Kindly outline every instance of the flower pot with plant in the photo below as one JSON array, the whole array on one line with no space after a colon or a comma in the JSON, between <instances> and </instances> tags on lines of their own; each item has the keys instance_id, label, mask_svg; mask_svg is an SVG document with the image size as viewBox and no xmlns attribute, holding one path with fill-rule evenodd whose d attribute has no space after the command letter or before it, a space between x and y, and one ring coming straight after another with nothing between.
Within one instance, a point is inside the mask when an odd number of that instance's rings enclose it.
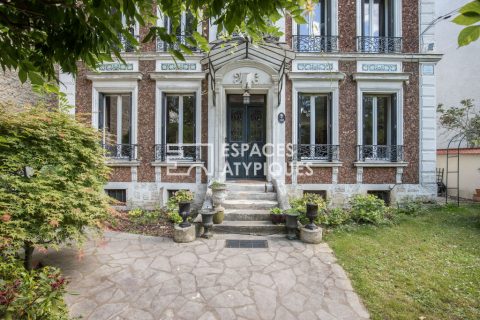
<instances>
[{"instance_id":1,"label":"flower pot with plant","mask_svg":"<svg viewBox=\"0 0 480 320\"><path fill-rule=\"evenodd\" d=\"M190 224L186 221L189 216L191 212L190 208L193 200L193 194L191 191L187 190L180 190L176 192L174 196L175 200L178 204L178 212L182 219L182 222L180 223L180 227L185 228L190 226Z\"/></svg>"},{"instance_id":2,"label":"flower pot with plant","mask_svg":"<svg viewBox=\"0 0 480 320\"><path fill-rule=\"evenodd\" d=\"M275 207L270 210L270 217L273 224L278 224L285 223L285 216L282 209Z\"/></svg>"},{"instance_id":3,"label":"flower pot with plant","mask_svg":"<svg viewBox=\"0 0 480 320\"><path fill-rule=\"evenodd\" d=\"M286 219L287 239L292 240L293 240L297 239L298 223L298 218L300 214L297 210L293 209L290 209L285 212Z\"/></svg>"}]
</instances>

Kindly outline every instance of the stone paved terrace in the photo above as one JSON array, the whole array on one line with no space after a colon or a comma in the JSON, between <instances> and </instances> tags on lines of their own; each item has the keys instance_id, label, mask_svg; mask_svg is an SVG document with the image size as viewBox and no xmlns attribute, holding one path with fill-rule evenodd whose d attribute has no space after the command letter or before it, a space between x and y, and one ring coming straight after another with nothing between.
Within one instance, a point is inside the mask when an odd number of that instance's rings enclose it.
<instances>
[{"instance_id":1,"label":"stone paved terrace","mask_svg":"<svg viewBox=\"0 0 480 320\"><path fill-rule=\"evenodd\" d=\"M43 254L42 261L61 267L65 275L70 279L69 291L78 295L67 295L66 300L73 316L81 316L85 319L239 319L363 319L370 317L352 287L344 271L337 263L328 244L307 245L297 241L288 241L282 236L261 237L269 241L269 249L226 249L223 236L217 235L211 240L202 239L188 244L177 244L168 238L151 237L120 233L106 232L104 241L89 242L80 256L76 249L65 248L60 251ZM246 236L227 235L229 239L252 239Z\"/></svg>"}]
</instances>

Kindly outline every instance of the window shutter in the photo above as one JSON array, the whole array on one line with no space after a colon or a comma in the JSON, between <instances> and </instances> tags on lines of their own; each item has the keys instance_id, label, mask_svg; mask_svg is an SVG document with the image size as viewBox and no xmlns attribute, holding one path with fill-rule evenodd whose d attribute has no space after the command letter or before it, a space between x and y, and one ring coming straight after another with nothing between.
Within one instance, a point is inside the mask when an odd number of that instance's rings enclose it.
<instances>
[{"instance_id":1,"label":"window shutter","mask_svg":"<svg viewBox=\"0 0 480 320\"><path fill-rule=\"evenodd\" d=\"M133 144L132 135L132 130L133 126L132 119L133 110L132 99L132 94L129 94L129 99L130 101L129 106L130 104L129 117L129 144Z\"/></svg>"},{"instance_id":2,"label":"window shutter","mask_svg":"<svg viewBox=\"0 0 480 320\"><path fill-rule=\"evenodd\" d=\"M391 107L391 142L389 142L393 145L396 145L397 143L397 98L397 94L393 94L391 100L392 98Z\"/></svg>"},{"instance_id":3,"label":"window shutter","mask_svg":"<svg viewBox=\"0 0 480 320\"><path fill-rule=\"evenodd\" d=\"M327 112L328 114L328 139L327 144L332 144L333 123L332 100L332 93L329 93L328 96Z\"/></svg>"},{"instance_id":4,"label":"window shutter","mask_svg":"<svg viewBox=\"0 0 480 320\"><path fill-rule=\"evenodd\" d=\"M162 93L161 102L161 112L162 116L161 131L161 136L160 143L165 145L166 143L166 131L167 111L167 104L166 102L167 98L165 93Z\"/></svg>"},{"instance_id":5,"label":"window shutter","mask_svg":"<svg viewBox=\"0 0 480 320\"><path fill-rule=\"evenodd\" d=\"M103 130L105 128L103 127L104 121L104 116L105 118L104 111L104 106L105 108L104 101L105 100L104 97L105 97L103 93L99 93L98 98L99 99L98 104L98 128L99 130Z\"/></svg>"}]
</instances>

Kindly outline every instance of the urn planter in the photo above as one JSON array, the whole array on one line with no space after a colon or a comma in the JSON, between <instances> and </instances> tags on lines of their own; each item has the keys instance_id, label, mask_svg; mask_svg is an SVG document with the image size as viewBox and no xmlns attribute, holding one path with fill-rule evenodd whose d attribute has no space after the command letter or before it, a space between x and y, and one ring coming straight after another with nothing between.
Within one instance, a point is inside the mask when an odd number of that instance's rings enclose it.
<instances>
[{"instance_id":1,"label":"urn planter","mask_svg":"<svg viewBox=\"0 0 480 320\"><path fill-rule=\"evenodd\" d=\"M273 224L284 224L286 219L285 214L275 214L271 213L270 216L271 220Z\"/></svg>"},{"instance_id":2,"label":"urn planter","mask_svg":"<svg viewBox=\"0 0 480 320\"><path fill-rule=\"evenodd\" d=\"M202 211L201 209L202 222L204 229L204 233L200 236L207 239L212 238L213 234L211 233L211 229L213 226L213 222L214 212L208 209L203 209Z\"/></svg>"},{"instance_id":3,"label":"urn planter","mask_svg":"<svg viewBox=\"0 0 480 320\"><path fill-rule=\"evenodd\" d=\"M213 218L213 222L216 224L220 224L223 222L224 218L224 210L225 210L222 206L222 204L226 197L227 193L227 188L226 184L216 182L212 184L212 200L214 205L215 211Z\"/></svg>"},{"instance_id":4,"label":"urn planter","mask_svg":"<svg viewBox=\"0 0 480 320\"><path fill-rule=\"evenodd\" d=\"M296 213L286 213L286 223L287 235L287 239L292 240L298 239L297 238L298 222L298 218L299 214L295 212Z\"/></svg>"},{"instance_id":5,"label":"urn planter","mask_svg":"<svg viewBox=\"0 0 480 320\"><path fill-rule=\"evenodd\" d=\"M313 203L307 203L306 206L306 215L310 222L310 223L305 226L306 229L313 230L317 229L317 227L314 222L314 220L318 215L318 205Z\"/></svg>"},{"instance_id":6,"label":"urn planter","mask_svg":"<svg viewBox=\"0 0 480 320\"><path fill-rule=\"evenodd\" d=\"M179 215L181 216L183 220L179 225L182 228L186 228L191 226L191 225L187 220L190 215L190 211L191 203L189 202L181 202L177 205L179 205Z\"/></svg>"}]
</instances>

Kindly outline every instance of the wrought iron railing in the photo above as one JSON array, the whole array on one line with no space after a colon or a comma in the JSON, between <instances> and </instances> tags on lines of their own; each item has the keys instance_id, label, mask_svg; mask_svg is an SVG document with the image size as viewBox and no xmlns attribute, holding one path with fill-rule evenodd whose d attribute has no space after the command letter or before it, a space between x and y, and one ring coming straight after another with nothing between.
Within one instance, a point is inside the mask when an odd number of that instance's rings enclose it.
<instances>
[{"instance_id":1,"label":"wrought iron railing","mask_svg":"<svg viewBox=\"0 0 480 320\"><path fill-rule=\"evenodd\" d=\"M201 158L201 146L194 144L156 144L155 147L155 160L160 161L199 161Z\"/></svg>"},{"instance_id":2,"label":"wrought iron railing","mask_svg":"<svg viewBox=\"0 0 480 320\"><path fill-rule=\"evenodd\" d=\"M326 161L339 161L339 145L319 144L299 144L294 146L294 159L301 161L313 161L317 160Z\"/></svg>"},{"instance_id":3,"label":"wrought iron railing","mask_svg":"<svg viewBox=\"0 0 480 320\"><path fill-rule=\"evenodd\" d=\"M293 35L292 38L292 47L295 51L300 52L338 52L338 36L326 36L304 35Z\"/></svg>"},{"instance_id":4,"label":"wrought iron railing","mask_svg":"<svg viewBox=\"0 0 480 320\"><path fill-rule=\"evenodd\" d=\"M396 162L400 162L404 160L404 154L402 145L358 145L357 148L357 161L381 161Z\"/></svg>"},{"instance_id":5,"label":"wrought iron railing","mask_svg":"<svg viewBox=\"0 0 480 320\"><path fill-rule=\"evenodd\" d=\"M119 37L120 37L120 41L122 45L121 51L124 52L134 52L136 48L136 46L129 41L124 35L120 34ZM132 35L138 42L139 40L139 36L137 35Z\"/></svg>"},{"instance_id":6,"label":"wrought iron railing","mask_svg":"<svg viewBox=\"0 0 480 320\"><path fill-rule=\"evenodd\" d=\"M361 36L357 38L357 51L361 52L384 53L402 53L402 37L377 37Z\"/></svg>"},{"instance_id":7,"label":"wrought iron railing","mask_svg":"<svg viewBox=\"0 0 480 320\"><path fill-rule=\"evenodd\" d=\"M192 51L194 52L198 52L199 50L197 47L193 46L189 43L187 41L187 37L189 37L189 35L181 34L183 35L178 35L176 36L177 42L173 43L174 44L167 43L157 38L157 41L156 46L157 52L165 52L169 50L169 49L180 50L180 44L184 45Z\"/></svg>"},{"instance_id":8,"label":"wrought iron railing","mask_svg":"<svg viewBox=\"0 0 480 320\"><path fill-rule=\"evenodd\" d=\"M105 150L105 156L109 158L123 160L129 160L129 161L138 159L137 158L137 145L133 144L102 144L102 146Z\"/></svg>"}]
</instances>

